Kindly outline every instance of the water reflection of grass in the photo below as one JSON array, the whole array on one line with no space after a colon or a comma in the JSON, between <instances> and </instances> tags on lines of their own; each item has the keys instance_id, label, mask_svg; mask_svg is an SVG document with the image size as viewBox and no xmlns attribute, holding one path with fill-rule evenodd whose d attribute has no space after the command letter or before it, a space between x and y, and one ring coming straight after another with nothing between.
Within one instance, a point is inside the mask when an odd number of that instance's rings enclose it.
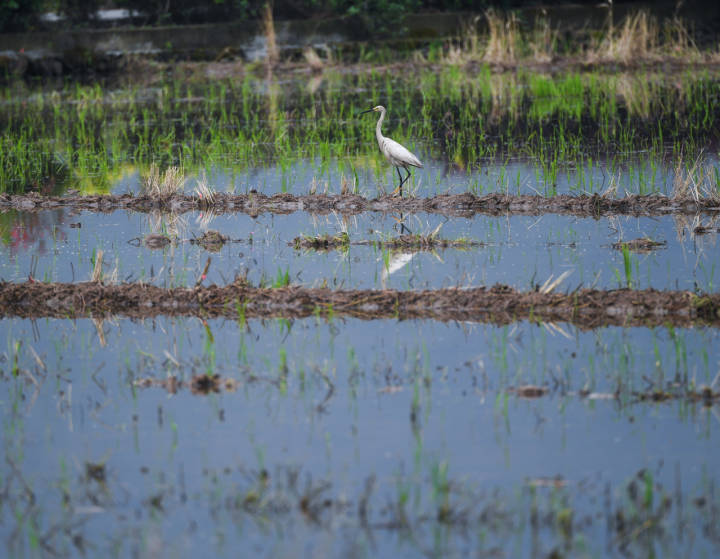
<instances>
[{"instance_id":1,"label":"water reflection of grass","mask_svg":"<svg viewBox=\"0 0 720 559\"><path fill-rule=\"evenodd\" d=\"M216 536L201 547L222 554L229 548L265 541L269 533L282 534L271 550L327 545L328 533L333 533L333 544L345 550L362 543L372 545L373 555L401 555L432 551L432 556L454 556L469 548L493 554L541 556L575 556L615 554L681 556L703 549L711 555L718 551L716 478L710 473L690 488L678 469L674 489L653 467L629 471L625 481L607 481L600 476L577 480L554 477L532 476L509 487L492 489L477 479L455 476L446 461L437 462L410 476L401 470L391 478L380 476L370 468L352 484L291 464L268 465L262 449L258 449L258 467L234 463L223 466L214 460L200 471L185 466L179 476L170 468L143 467L143 484L129 484L124 467L113 457L101 463L86 460L70 474L65 459L50 483L63 490L46 492L22 471L22 462L12 455L4 468L12 514L3 522L8 551L57 554L61 551L92 549L99 553L133 550L144 555L159 545L176 550L177 532L186 523ZM112 518L112 532L96 522L99 513ZM123 514L123 505L133 507L133 515ZM156 526L149 543L147 529Z\"/></svg>"}]
</instances>

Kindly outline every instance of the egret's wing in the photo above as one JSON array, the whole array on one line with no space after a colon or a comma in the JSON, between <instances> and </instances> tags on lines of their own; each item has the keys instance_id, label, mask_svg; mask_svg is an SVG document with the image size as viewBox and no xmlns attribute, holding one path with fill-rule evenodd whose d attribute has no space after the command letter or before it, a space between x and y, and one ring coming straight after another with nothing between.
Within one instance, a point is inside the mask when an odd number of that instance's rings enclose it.
<instances>
[{"instance_id":1,"label":"egret's wing","mask_svg":"<svg viewBox=\"0 0 720 559\"><path fill-rule=\"evenodd\" d=\"M402 145L395 141L389 138L384 138L382 150L389 159L394 160L402 166L409 165L422 168L423 165L418 158Z\"/></svg>"}]
</instances>

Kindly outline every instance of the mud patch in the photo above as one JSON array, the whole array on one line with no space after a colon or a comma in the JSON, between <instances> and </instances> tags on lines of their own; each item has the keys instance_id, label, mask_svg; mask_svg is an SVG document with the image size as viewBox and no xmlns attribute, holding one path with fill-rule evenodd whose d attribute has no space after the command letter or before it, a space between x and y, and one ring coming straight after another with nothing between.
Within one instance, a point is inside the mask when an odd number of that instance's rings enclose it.
<instances>
[{"instance_id":1,"label":"mud patch","mask_svg":"<svg viewBox=\"0 0 720 559\"><path fill-rule=\"evenodd\" d=\"M655 241L646 237L634 239L635 240L617 242L612 245L613 249L622 251L626 248L631 251L642 253L648 253L667 246L667 241Z\"/></svg>"},{"instance_id":2,"label":"mud patch","mask_svg":"<svg viewBox=\"0 0 720 559\"><path fill-rule=\"evenodd\" d=\"M35 193L20 195L0 194L0 208L33 211L63 207L78 210L108 212L120 209L127 209L139 212L162 211L178 213L201 210L211 210L215 213L244 213L254 216L264 213L288 214L297 211L324 214L335 212L346 215L374 212L432 213L453 216L516 214L537 215L552 213L590 217L617 215L634 215L695 214L699 212L720 212L720 201L710 198L677 197L673 198L662 195L632 195L622 198L611 198L598 195L559 195L555 196L490 194L479 196L471 194L439 195L427 198L404 198L385 196L371 199L356 195L327 195L323 194L295 195L287 193L269 196L257 193L243 194L216 193L212 203L196 195L176 194L163 197L140 195L43 196Z\"/></svg>"},{"instance_id":3,"label":"mud patch","mask_svg":"<svg viewBox=\"0 0 720 559\"><path fill-rule=\"evenodd\" d=\"M654 402L659 403L680 400L684 400L696 403L702 403L703 406L710 407L717 403L720 403L720 392L714 392L710 386L704 386L697 390L672 391L659 389L642 392L634 392L633 395L637 402Z\"/></svg>"},{"instance_id":4,"label":"mud patch","mask_svg":"<svg viewBox=\"0 0 720 559\"><path fill-rule=\"evenodd\" d=\"M343 232L337 235L331 235L327 234L318 236L307 236L295 237L288 245L293 247L297 250L303 249L308 250L325 251L338 249L347 250L351 243L348 233Z\"/></svg>"},{"instance_id":5,"label":"mud patch","mask_svg":"<svg viewBox=\"0 0 720 559\"><path fill-rule=\"evenodd\" d=\"M20 283L0 282L0 316L76 318L120 315L136 318L145 318L159 315L238 318L240 312L245 318L266 317L301 318L315 315L331 320L337 317L352 317L362 319L425 319L506 324L521 320L540 322L568 322L585 329L608 325L635 326L691 325L698 324L720 327L720 294L701 295L684 291L671 291L618 289L614 290L581 289L565 294L539 291L521 292L507 286L456 288L415 291L375 290L335 290L295 286L276 288L253 287L242 281L221 287L164 288L140 283L107 285L97 282L73 283L44 283L31 281Z\"/></svg>"},{"instance_id":6,"label":"mud patch","mask_svg":"<svg viewBox=\"0 0 720 559\"><path fill-rule=\"evenodd\" d=\"M171 243L171 239L165 235L157 234L152 234L147 236L142 240L142 244L146 247L152 249L158 249L163 248Z\"/></svg>"},{"instance_id":7,"label":"mud patch","mask_svg":"<svg viewBox=\"0 0 720 559\"><path fill-rule=\"evenodd\" d=\"M198 245L211 252L219 252L225 244L231 239L227 236L223 235L217 231L213 230L208 230L202 236L190 240L190 243Z\"/></svg>"},{"instance_id":8,"label":"mud patch","mask_svg":"<svg viewBox=\"0 0 720 559\"><path fill-rule=\"evenodd\" d=\"M637 403L660 403L672 401L682 401L694 404L700 403L707 408L720 403L720 392L713 391L710 386L703 386L698 390L686 389L679 387L672 389L651 389L644 391L632 391L632 402ZM550 395L552 391L547 386L527 385L522 385L515 387L509 387L506 392L522 399L535 399ZM576 392L565 393L566 396L577 396L584 399L593 400L621 400L621 394L619 390L611 393L603 392L591 392L587 389Z\"/></svg>"},{"instance_id":9,"label":"mud patch","mask_svg":"<svg viewBox=\"0 0 720 559\"><path fill-rule=\"evenodd\" d=\"M183 389L190 389L193 394L200 395L205 395L213 393L219 393L222 391L232 392L238 389L239 382L231 378L224 378L217 374L210 375L206 374L193 375L189 381L183 381L174 376L169 376L163 379L158 379L150 377L146 377L135 380L133 384L138 387L145 388L161 388L165 390L170 394L174 394Z\"/></svg>"},{"instance_id":10,"label":"mud patch","mask_svg":"<svg viewBox=\"0 0 720 559\"><path fill-rule=\"evenodd\" d=\"M521 386L508 388L507 392L515 395L520 398L528 399L532 399L539 398L548 394L549 394L549 389L543 386L529 385L523 385Z\"/></svg>"},{"instance_id":11,"label":"mud patch","mask_svg":"<svg viewBox=\"0 0 720 559\"><path fill-rule=\"evenodd\" d=\"M322 251L335 250L346 250L351 246L374 246L379 248L394 249L432 250L450 248L468 248L481 245L480 242L469 239L445 239L432 235L405 235L385 240L369 240L351 241L346 232L335 236L325 235L316 237L304 236L295 238L288 244L298 250L302 249Z\"/></svg>"}]
</instances>

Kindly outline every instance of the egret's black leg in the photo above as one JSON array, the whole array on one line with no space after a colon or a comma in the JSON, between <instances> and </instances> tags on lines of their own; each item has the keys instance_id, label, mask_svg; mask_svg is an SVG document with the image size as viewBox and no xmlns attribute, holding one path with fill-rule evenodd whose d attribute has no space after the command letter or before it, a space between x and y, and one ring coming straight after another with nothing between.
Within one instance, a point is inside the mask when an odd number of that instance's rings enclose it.
<instances>
[{"instance_id":1,"label":"egret's black leg","mask_svg":"<svg viewBox=\"0 0 720 559\"><path fill-rule=\"evenodd\" d=\"M400 167L396 167L396 168L400 181L399 187L395 190L399 191L399 194L402 198L402 189L403 181L402 176L400 171Z\"/></svg>"},{"instance_id":2,"label":"egret's black leg","mask_svg":"<svg viewBox=\"0 0 720 559\"><path fill-rule=\"evenodd\" d=\"M402 181L401 186L409 179L411 174L408 168L406 167L404 167L404 168L407 173L407 174L403 180Z\"/></svg>"},{"instance_id":3,"label":"egret's black leg","mask_svg":"<svg viewBox=\"0 0 720 559\"><path fill-rule=\"evenodd\" d=\"M403 179L401 172L400 174L400 167L397 167L399 176L400 176L401 180L400 184L398 188L401 198L402 196L402 187L406 181L407 180L407 176L406 175ZM407 171L407 167L403 167L406 171Z\"/></svg>"}]
</instances>

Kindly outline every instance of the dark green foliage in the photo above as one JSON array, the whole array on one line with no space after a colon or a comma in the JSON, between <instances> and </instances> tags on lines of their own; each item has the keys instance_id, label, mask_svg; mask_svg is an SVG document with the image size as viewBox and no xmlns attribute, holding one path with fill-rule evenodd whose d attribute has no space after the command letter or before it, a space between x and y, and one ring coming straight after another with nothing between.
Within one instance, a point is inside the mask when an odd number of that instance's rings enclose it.
<instances>
[{"instance_id":1,"label":"dark green foliage","mask_svg":"<svg viewBox=\"0 0 720 559\"><path fill-rule=\"evenodd\" d=\"M10 32L26 30L35 27L38 23L38 18L41 12L44 4L44 0L2 0L0 3L0 32Z\"/></svg>"},{"instance_id":2,"label":"dark green foliage","mask_svg":"<svg viewBox=\"0 0 720 559\"><path fill-rule=\"evenodd\" d=\"M187 24L207 22L227 21L229 19L244 19L248 18L257 19L265 3L257 0L174 0L170 3L166 0L118 0L117 5L140 13L142 22L152 24Z\"/></svg>"},{"instance_id":3,"label":"dark green foliage","mask_svg":"<svg viewBox=\"0 0 720 559\"><path fill-rule=\"evenodd\" d=\"M359 25L372 34L391 34L401 29L404 16L424 11L455 11L464 10L481 12L491 6L503 9L514 8L538 4L535 0L366 0L359 2L352 0L276 0L272 2L275 19L300 19L344 16L357 18ZM143 24L186 24L248 19L259 19L267 0L114 0L113 6L135 11L140 15L134 20ZM100 0L0 0L0 32L31 30L39 26L39 16L46 11L55 11L65 15L71 24L83 26L93 21L96 10L109 4ZM571 2L555 1L550 4L559 4Z\"/></svg>"},{"instance_id":4,"label":"dark green foliage","mask_svg":"<svg viewBox=\"0 0 720 559\"><path fill-rule=\"evenodd\" d=\"M81 25L94 21L96 12L103 6L101 0L58 0L57 12L65 16L72 24Z\"/></svg>"}]
</instances>

